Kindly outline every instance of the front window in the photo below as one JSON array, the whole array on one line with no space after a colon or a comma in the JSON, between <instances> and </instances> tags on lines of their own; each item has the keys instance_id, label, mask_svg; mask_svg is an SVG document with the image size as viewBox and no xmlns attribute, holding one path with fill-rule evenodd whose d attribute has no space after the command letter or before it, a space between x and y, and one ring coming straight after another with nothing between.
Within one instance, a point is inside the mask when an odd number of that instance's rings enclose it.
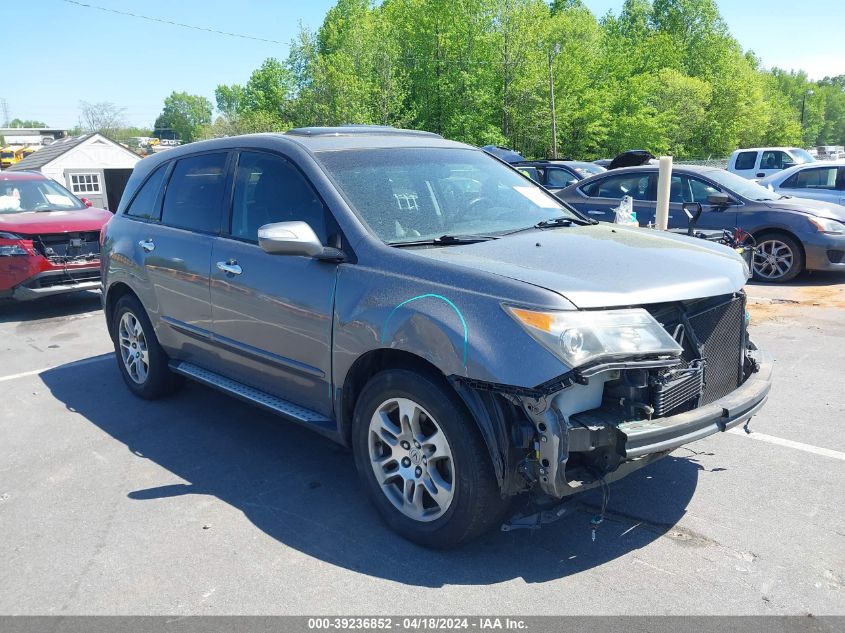
<instances>
[{"instance_id":1,"label":"front window","mask_svg":"<svg viewBox=\"0 0 845 633\"><path fill-rule=\"evenodd\" d=\"M65 188L51 180L29 179L27 180L0 180L0 213L12 213L28 211L50 211L84 209L85 205Z\"/></svg>"},{"instance_id":2,"label":"front window","mask_svg":"<svg viewBox=\"0 0 845 633\"><path fill-rule=\"evenodd\" d=\"M387 244L398 244L448 236L494 235L529 227L542 221L560 217L581 221L580 217L531 181L483 152L468 149L426 148L395 148L388 149L328 151L319 153L318 158L337 184L361 219Z\"/></svg>"},{"instance_id":3,"label":"front window","mask_svg":"<svg viewBox=\"0 0 845 633\"><path fill-rule=\"evenodd\" d=\"M724 170L714 170L706 172L706 176L717 184L734 193L741 197L754 201L768 201L780 199L781 195L773 192L755 182Z\"/></svg>"}]
</instances>

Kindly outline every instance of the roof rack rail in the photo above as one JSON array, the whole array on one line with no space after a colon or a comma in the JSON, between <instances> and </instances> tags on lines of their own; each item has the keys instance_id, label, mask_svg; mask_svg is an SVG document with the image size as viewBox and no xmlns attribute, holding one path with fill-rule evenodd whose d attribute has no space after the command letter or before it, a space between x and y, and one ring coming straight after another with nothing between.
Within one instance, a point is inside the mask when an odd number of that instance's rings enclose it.
<instances>
[{"instance_id":1,"label":"roof rack rail","mask_svg":"<svg viewBox=\"0 0 845 633\"><path fill-rule=\"evenodd\" d=\"M289 130L284 134L296 136L340 136L363 135L386 135L409 136L420 136L442 138L440 134L419 130L414 130L397 128L390 126L380 125L348 124L344 125L331 127L308 127L294 128Z\"/></svg>"}]
</instances>

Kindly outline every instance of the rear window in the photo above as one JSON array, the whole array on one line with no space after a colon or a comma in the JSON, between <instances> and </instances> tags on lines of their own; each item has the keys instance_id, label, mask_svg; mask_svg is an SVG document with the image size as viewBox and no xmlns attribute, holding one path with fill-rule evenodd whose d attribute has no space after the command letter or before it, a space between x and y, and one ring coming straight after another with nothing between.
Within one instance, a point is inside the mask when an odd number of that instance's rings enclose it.
<instances>
[{"instance_id":1,"label":"rear window","mask_svg":"<svg viewBox=\"0 0 845 633\"><path fill-rule=\"evenodd\" d=\"M755 165L757 156L757 152L753 151L748 152L742 152L738 154L735 163L735 169L740 170L746 170L753 169Z\"/></svg>"},{"instance_id":2,"label":"rear window","mask_svg":"<svg viewBox=\"0 0 845 633\"><path fill-rule=\"evenodd\" d=\"M209 233L217 232L220 224L220 204L223 198L226 175L225 170L228 153L222 152L189 157L179 160L176 164L166 190L162 213L162 222L171 226Z\"/></svg>"},{"instance_id":3,"label":"rear window","mask_svg":"<svg viewBox=\"0 0 845 633\"><path fill-rule=\"evenodd\" d=\"M142 186L130 204L126 212L127 215L144 219L153 220L159 220L161 216L161 210L158 204L158 195L160 191L167 165L160 165L153 173Z\"/></svg>"},{"instance_id":4,"label":"rear window","mask_svg":"<svg viewBox=\"0 0 845 633\"><path fill-rule=\"evenodd\" d=\"M592 182L583 187L582 191L589 197L620 199L627 195L636 200L649 200L649 188L650 174L639 172L634 174L628 174L612 175Z\"/></svg>"}]
</instances>

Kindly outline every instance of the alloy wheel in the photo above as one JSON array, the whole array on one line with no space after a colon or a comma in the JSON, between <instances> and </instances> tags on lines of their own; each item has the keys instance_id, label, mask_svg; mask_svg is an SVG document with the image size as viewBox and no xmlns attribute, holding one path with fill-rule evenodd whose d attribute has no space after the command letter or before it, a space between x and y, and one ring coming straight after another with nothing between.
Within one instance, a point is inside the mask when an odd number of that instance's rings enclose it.
<instances>
[{"instance_id":1,"label":"alloy wheel","mask_svg":"<svg viewBox=\"0 0 845 633\"><path fill-rule=\"evenodd\" d=\"M395 507L406 516L416 521L429 522L441 517L448 509L454 497L455 479L454 461L447 438L435 419L417 403L407 398L391 398L376 408L369 425L368 440L369 458L377 481L385 495Z\"/></svg>"},{"instance_id":2,"label":"alloy wheel","mask_svg":"<svg viewBox=\"0 0 845 633\"><path fill-rule=\"evenodd\" d=\"M794 253L789 245L777 239L769 239L758 244L754 254L754 271L761 279L776 280L788 274L794 264Z\"/></svg>"},{"instance_id":3,"label":"alloy wheel","mask_svg":"<svg viewBox=\"0 0 845 633\"><path fill-rule=\"evenodd\" d=\"M149 371L149 359L147 343L143 330L139 321L132 312L125 312L121 317L118 328L118 335L121 358L128 375L136 384L142 384L146 381Z\"/></svg>"}]
</instances>

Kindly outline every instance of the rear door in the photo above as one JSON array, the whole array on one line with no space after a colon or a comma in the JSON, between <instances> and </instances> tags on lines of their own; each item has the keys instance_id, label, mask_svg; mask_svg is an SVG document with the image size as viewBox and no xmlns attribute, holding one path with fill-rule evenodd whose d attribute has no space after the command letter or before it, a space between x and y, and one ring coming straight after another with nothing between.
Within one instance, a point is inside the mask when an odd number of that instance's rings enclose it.
<instances>
[{"instance_id":1,"label":"rear door","mask_svg":"<svg viewBox=\"0 0 845 633\"><path fill-rule=\"evenodd\" d=\"M748 150L744 151L740 151L736 154L729 170L745 178L752 179L763 177L757 175L758 160L760 152L753 150Z\"/></svg>"},{"instance_id":2,"label":"rear door","mask_svg":"<svg viewBox=\"0 0 845 633\"><path fill-rule=\"evenodd\" d=\"M230 216L222 235L213 240L211 263L211 298L214 336L219 358L214 370L229 377L326 415L331 414L331 343L335 281L338 264L306 257L267 254L257 244L258 227L275 222L306 221L325 244L338 245L339 233L330 214L303 174L283 156L256 151L241 151L237 158Z\"/></svg>"},{"instance_id":3,"label":"rear door","mask_svg":"<svg viewBox=\"0 0 845 633\"><path fill-rule=\"evenodd\" d=\"M213 357L213 346L211 342L211 312L209 288L209 272L214 236L220 231L222 207L230 153L224 151L207 153L181 158L170 166L162 204L160 222L144 222L136 233L138 252L149 288L150 301L156 304L146 306L154 315L153 321L159 325L161 343L176 357L207 366Z\"/></svg>"},{"instance_id":4,"label":"rear door","mask_svg":"<svg viewBox=\"0 0 845 633\"><path fill-rule=\"evenodd\" d=\"M576 199L570 197L566 200L579 211L599 221L614 222L616 209L624 196L629 195L634 199L633 205L640 225L644 226L654 221L655 213L655 171L638 170L634 172L610 173L579 188L585 197Z\"/></svg>"}]
</instances>

